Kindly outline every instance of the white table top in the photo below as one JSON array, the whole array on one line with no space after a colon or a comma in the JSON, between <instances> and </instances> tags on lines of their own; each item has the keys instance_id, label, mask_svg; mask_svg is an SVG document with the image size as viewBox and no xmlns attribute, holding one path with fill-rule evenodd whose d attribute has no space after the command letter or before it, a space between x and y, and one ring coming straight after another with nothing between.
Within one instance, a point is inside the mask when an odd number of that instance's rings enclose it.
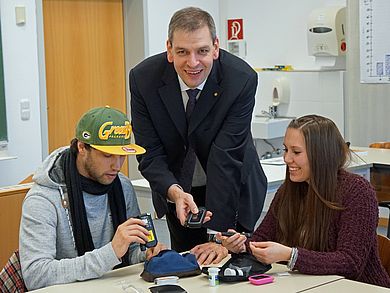
<instances>
[{"instance_id":1,"label":"white table top","mask_svg":"<svg viewBox=\"0 0 390 293\"><path fill-rule=\"evenodd\" d=\"M264 290L268 293L295 292L311 288L336 280L343 278L335 275L321 276L315 276L296 273L288 273L285 265L274 264L272 269L268 273L273 275L275 279L273 283L257 286L252 285L248 282L228 283L222 283L215 287L210 287L208 279L204 274L192 277L180 278L178 284L188 292L220 292L233 293L242 292L249 293ZM96 293L103 292L108 292L113 293L118 292L133 292L146 293L150 291L147 289L155 284L146 282L139 276L143 269L143 264L138 264L128 267L113 271L108 273L101 278L82 282L78 282L62 285L56 285L34 291L35 292L64 292L81 293L92 292Z\"/></svg>"},{"instance_id":2,"label":"white table top","mask_svg":"<svg viewBox=\"0 0 390 293\"><path fill-rule=\"evenodd\" d=\"M390 149L384 149L372 148L364 147L352 146L351 149L352 150L359 155L362 159L368 163L375 164L390 165Z\"/></svg>"},{"instance_id":3,"label":"white table top","mask_svg":"<svg viewBox=\"0 0 390 293\"><path fill-rule=\"evenodd\" d=\"M348 292L355 293L376 293L389 292L390 289L382 287L376 286L371 285L359 282L349 280L345 279L340 279L320 286L309 290L308 292L313 293L322 293L337 292L350 293Z\"/></svg>"}]
</instances>

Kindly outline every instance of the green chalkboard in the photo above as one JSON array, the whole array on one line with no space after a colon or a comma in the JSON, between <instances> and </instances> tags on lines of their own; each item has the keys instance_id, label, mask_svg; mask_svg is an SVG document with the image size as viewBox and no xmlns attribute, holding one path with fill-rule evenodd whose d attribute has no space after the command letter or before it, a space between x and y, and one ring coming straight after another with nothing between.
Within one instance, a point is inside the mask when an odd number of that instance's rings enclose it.
<instances>
[{"instance_id":1,"label":"green chalkboard","mask_svg":"<svg viewBox=\"0 0 390 293\"><path fill-rule=\"evenodd\" d=\"M7 141L7 122L6 115L5 98L4 81L3 60L3 55L1 39L1 29L0 31L0 142L5 141Z\"/></svg>"}]
</instances>

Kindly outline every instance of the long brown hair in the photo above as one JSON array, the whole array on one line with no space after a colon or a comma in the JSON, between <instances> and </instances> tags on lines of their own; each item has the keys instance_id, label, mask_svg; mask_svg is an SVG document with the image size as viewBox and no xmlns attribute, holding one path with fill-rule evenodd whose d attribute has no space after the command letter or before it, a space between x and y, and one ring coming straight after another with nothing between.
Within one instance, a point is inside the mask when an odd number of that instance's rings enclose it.
<instances>
[{"instance_id":1,"label":"long brown hair","mask_svg":"<svg viewBox=\"0 0 390 293\"><path fill-rule=\"evenodd\" d=\"M346 162L349 156L349 149L336 126L334 122L327 118L315 115L307 115L291 121L288 128L299 129L304 137L310 170L310 176L308 182L291 182L288 168L286 168L286 179L280 190L282 194L278 205L273 211L279 222L279 226L278 241L286 245L305 248L318 251L327 251L329 247L328 234L332 219L337 211L343 209L339 198L337 198L336 191L339 171L344 168Z\"/></svg>"}]
</instances>

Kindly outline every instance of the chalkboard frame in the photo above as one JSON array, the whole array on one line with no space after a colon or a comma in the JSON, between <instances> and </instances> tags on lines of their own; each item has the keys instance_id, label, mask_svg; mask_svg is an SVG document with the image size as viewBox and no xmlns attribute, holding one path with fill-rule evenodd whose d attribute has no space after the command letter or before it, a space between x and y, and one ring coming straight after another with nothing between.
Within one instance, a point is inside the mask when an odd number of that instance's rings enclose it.
<instances>
[{"instance_id":1,"label":"chalkboard frame","mask_svg":"<svg viewBox=\"0 0 390 293\"><path fill-rule=\"evenodd\" d=\"M1 35L2 37L1 30L1 25L0 28L0 145L6 144L8 140L7 129L7 121L6 110L5 91L4 79L3 60L2 40Z\"/></svg>"}]
</instances>

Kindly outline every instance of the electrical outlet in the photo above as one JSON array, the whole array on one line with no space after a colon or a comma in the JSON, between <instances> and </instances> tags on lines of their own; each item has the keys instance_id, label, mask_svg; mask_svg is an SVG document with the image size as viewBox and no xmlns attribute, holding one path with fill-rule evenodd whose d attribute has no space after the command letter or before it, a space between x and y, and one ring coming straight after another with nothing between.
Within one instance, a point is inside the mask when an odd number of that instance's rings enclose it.
<instances>
[{"instance_id":1,"label":"electrical outlet","mask_svg":"<svg viewBox=\"0 0 390 293\"><path fill-rule=\"evenodd\" d=\"M30 109L30 101L27 99L24 99L20 100L20 102L21 120L26 121L30 119L31 110Z\"/></svg>"}]
</instances>

